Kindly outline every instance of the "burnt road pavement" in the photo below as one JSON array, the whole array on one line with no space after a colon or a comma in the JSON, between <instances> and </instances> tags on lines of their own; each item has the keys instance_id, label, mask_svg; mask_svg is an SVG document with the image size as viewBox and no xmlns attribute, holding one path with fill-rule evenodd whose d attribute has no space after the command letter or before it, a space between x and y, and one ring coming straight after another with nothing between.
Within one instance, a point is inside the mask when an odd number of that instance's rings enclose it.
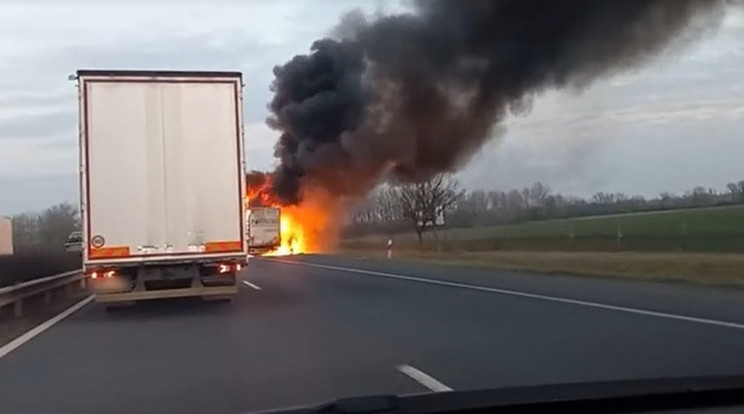
<instances>
[{"instance_id":1,"label":"burnt road pavement","mask_svg":"<svg viewBox=\"0 0 744 414\"><path fill-rule=\"evenodd\" d=\"M346 396L391 393L397 394L576 381L744 373L744 292L673 284L662 284L523 273L433 265L311 256L280 260L253 260L241 277L240 292L231 304L203 303L191 300L150 303L111 313L92 303L0 360L0 411L7 413L237 413L315 403Z\"/></svg>"}]
</instances>

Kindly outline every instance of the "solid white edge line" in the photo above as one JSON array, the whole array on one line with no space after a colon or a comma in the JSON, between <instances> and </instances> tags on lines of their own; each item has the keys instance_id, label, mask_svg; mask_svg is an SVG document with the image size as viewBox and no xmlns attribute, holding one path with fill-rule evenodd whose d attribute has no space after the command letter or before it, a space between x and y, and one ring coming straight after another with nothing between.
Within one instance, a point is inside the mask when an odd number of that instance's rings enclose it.
<instances>
[{"instance_id":1,"label":"solid white edge line","mask_svg":"<svg viewBox=\"0 0 744 414\"><path fill-rule=\"evenodd\" d=\"M242 282L243 284L252 288L260 291L262 288L248 281L244 280Z\"/></svg>"},{"instance_id":2,"label":"solid white edge line","mask_svg":"<svg viewBox=\"0 0 744 414\"><path fill-rule=\"evenodd\" d=\"M410 365L405 364L397 366L397 370L402 373L413 379L428 389L434 392L442 392L453 391L453 389L420 370Z\"/></svg>"},{"instance_id":3,"label":"solid white edge line","mask_svg":"<svg viewBox=\"0 0 744 414\"><path fill-rule=\"evenodd\" d=\"M616 311L684 321L744 330L744 324L681 315L621 306L605 304L601 303L532 293L453 282L379 272L350 268L311 263L280 260L273 260L283 263L340 271L370 275L429 284L462 288L493 293L529 298L576 305Z\"/></svg>"},{"instance_id":4,"label":"solid white edge line","mask_svg":"<svg viewBox=\"0 0 744 414\"><path fill-rule=\"evenodd\" d=\"M54 325L66 318L89 303L94 299L94 295L90 295L71 306L60 313L32 329L0 348L0 358L2 358L11 352L40 334Z\"/></svg>"}]
</instances>

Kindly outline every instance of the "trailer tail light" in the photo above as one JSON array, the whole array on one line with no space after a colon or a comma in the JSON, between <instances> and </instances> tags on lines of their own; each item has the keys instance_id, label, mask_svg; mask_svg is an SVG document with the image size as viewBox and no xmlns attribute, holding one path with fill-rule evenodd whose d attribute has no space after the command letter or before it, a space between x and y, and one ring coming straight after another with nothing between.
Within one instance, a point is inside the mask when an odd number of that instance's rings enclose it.
<instances>
[{"instance_id":1,"label":"trailer tail light","mask_svg":"<svg viewBox=\"0 0 744 414\"><path fill-rule=\"evenodd\" d=\"M226 274L235 272L239 272L242 268L242 264L227 263L223 263L225 264L221 264L217 265L217 273L220 274Z\"/></svg>"},{"instance_id":2,"label":"trailer tail light","mask_svg":"<svg viewBox=\"0 0 744 414\"><path fill-rule=\"evenodd\" d=\"M104 271L94 271L91 273L89 275L91 279L114 278L113 277L117 276L117 272L114 270L108 270Z\"/></svg>"}]
</instances>

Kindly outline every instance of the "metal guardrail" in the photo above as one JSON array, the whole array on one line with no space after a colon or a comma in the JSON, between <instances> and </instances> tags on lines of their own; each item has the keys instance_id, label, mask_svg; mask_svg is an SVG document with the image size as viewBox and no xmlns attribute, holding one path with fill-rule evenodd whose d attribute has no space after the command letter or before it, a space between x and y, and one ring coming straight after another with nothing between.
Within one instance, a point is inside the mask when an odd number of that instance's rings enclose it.
<instances>
[{"instance_id":1,"label":"metal guardrail","mask_svg":"<svg viewBox=\"0 0 744 414\"><path fill-rule=\"evenodd\" d=\"M14 313L16 317L22 316L22 304L24 299L37 295L44 294L44 299L47 304L50 303L53 289L66 286L71 290L73 282L79 282L81 287L85 287L85 278L81 269L41 278L22 283L0 288L0 307L13 304L14 308Z\"/></svg>"}]
</instances>

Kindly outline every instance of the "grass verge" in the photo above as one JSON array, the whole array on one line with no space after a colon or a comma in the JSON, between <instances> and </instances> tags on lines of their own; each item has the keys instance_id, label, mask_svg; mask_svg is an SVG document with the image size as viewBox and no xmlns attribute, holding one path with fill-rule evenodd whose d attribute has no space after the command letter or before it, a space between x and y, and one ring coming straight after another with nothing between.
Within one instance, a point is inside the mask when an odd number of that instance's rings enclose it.
<instances>
[{"instance_id":1,"label":"grass verge","mask_svg":"<svg viewBox=\"0 0 744 414\"><path fill-rule=\"evenodd\" d=\"M415 233L394 234L393 239L397 248L418 249L422 246L432 250L439 248L452 251L535 250L544 251L669 252L744 253L744 206L732 206L607 215L533 221L515 224L440 229L436 235L432 230L423 234L423 244L419 244ZM384 247L390 235L371 235L342 240L342 246L353 249Z\"/></svg>"}]
</instances>

